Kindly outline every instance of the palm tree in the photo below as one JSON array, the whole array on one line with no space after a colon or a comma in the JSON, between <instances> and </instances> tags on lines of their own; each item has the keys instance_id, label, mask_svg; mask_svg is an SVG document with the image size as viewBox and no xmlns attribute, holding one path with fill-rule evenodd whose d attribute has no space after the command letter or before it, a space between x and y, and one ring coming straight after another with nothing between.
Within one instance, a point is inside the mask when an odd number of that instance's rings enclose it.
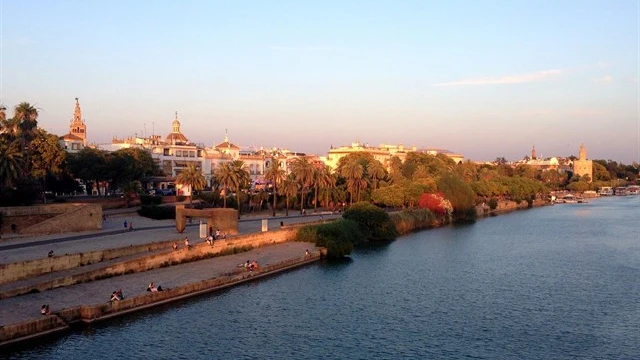
<instances>
[{"instance_id":1,"label":"palm tree","mask_svg":"<svg viewBox=\"0 0 640 360\"><path fill-rule=\"evenodd\" d=\"M231 188L233 184L233 170L230 165L230 163L220 163L213 172L217 182L222 186L221 192L224 192L223 201L223 208L226 208L227 193L227 189Z\"/></svg>"},{"instance_id":2,"label":"palm tree","mask_svg":"<svg viewBox=\"0 0 640 360\"><path fill-rule=\"evenodd\" d=\"M282 163L278 160L274 158L269 167L265 173L265 178L272 183L273 189L272 188L273 196L273 212L272 214L275 218L276 214L277 194L278 185L281 184L285 177L285 171L282 167Z\"/></svg>"},{"instance_id":3,"label":"palm tree","mask_svg":"<svg viewBox=\"0 0 640 360\"><path fill-rule=\"evenodd\" d=\"M307 157L300 157L293 160L291 164L291 171L296 181L300 185L301 195L301 206L300 213L302 214L304 210L304 196L305 194L313 183L314 166L309 161Z\"/></svg>"},{"instance_id":4,"label":"palm tree","mask_svg":"<svg viewBox=\"0 0 640 360\"><path fill-rule=\"evenodd\" d=\"M327 206L330 189L334 187L336 182L336 178L332 175L332 171L330 166L325 165L324 167L316 170L314 182L315 188L314 208L314 212L318 211L317 210L317 204L318 192L319 190L325 194L325 206Z\"/></svg>"},{"instance_id":5,"label":"palm tree","mask_svg":"<svg viewBox=\"0 0 640 360\"><path fill-rule=\"evenodd\" d=\"M386 175L386 171L384 167L380 161L374 160L368 163L367 172L372 182L372 187L374 190L378 188L380 180L382 180Z\"/></svg>"},{"instance_id":6,"label":"palm tree","mask_svg":"<svg viewBox=\"0 0 640 360\"><path fill-rule=\"evenodd\" d=\"M291 174L285 178L282 183L281 190L285 197L286 206L285 207L285 215L288 216L289 205L289 201L290 197L295 196L298 190L298 183L292 174Z\"/></svg>"},{"instance_id":7,"label":"palm tree","mask_svg":"<svg viewBox=\"0 0 640 360\"><path fill-rule=\"evenodd\" d=\"M355 198L359 195L358 192L361 186L361 180L363 180L364 172L364 168L357 160L353 159L345 163L341 169L343 177L347 179L347 185L350 195L350 204L353 204Z\"/></svg>"},{"instance_id":8,"label":"palm tree","mask_svg":"<svg viewBox=\"0 0 640 360\"><path fill-rule=\"evenodd\" d=\"M23 172L25 175L30 172L29 153L27 146L35 136L35 132L37 127L38 110L27 102L23 102L14 107L14 117L9 123L8 129L20 142L22 152L25 156L25 165L23 168Z\"/></svg>"},{"instance_id":9,"label":"palm tree","mask_svg":"<svg viewBox=\"0 0 640 360\"><path fill-rule=\"evenodd\" d=\"M205 178L201 171L193 164L189 164L187 168L179 173L176 179L176 183L190 188L190 193L189 200L190 204L192 203L193 193L194 190L203 190L206 184Z\"/></svg>"},{"instance_id":10,"label":"palm tree","mask_svg":"<svg viewBox=\"0 0 640 360\"><path fill-rule=\"evenodd\" d=\"M22 172L23 154L20 150L20 145L17 141L11 142L0 140L0 158L0 179L3 179L3 185L7 187L12 187L21 176Z\"/></svg>"},{"instance_id":11,"label":"palm tree","mask_svg":"<svg viewBox=\"0 0 640 360\"><path fill-rule=\"evenodd\" d=\"M241 189L247 187L251 182L251 178L249 173L247 170L247 165L243 161L239 160L235 160L230 163L230 167L232 172L232 179L231 183L234 190L235 189L238 208L238 215L241 211Z\"/></svg>"}]
</instances>

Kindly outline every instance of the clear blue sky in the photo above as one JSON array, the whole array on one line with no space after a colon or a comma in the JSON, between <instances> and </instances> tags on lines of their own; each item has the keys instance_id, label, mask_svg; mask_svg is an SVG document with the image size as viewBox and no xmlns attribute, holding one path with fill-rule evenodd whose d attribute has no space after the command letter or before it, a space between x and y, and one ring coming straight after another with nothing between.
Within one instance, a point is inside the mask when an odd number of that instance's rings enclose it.
<instances>
[{"instance_id":1,"label":"clear blue sky","mask_svg":"<svg viewBox=\"0 0 640 360\"><path fill-rule=\"evenodd\" d=\"M59 135L67 133L75 98L79 96L91 143L109 143L113 138L153 132L166 136L177 110L184 134L191 140L208 146L221 141L227 128L231 140L242 146L282 147L324 155L330 146L345 145L357 140L373 145L387 143L451 149L472 160L519 159L530 153L533 144L542 157L577 155L580 143L586 144L589 158L608 159L630 163L639 159L640 145L639 105L639 2L630 0L564 1L281 1L18 1L0 0L1 54L0 100L8 109L25 100L40 108L40 126Z\"/></svg>"}]
</instances>

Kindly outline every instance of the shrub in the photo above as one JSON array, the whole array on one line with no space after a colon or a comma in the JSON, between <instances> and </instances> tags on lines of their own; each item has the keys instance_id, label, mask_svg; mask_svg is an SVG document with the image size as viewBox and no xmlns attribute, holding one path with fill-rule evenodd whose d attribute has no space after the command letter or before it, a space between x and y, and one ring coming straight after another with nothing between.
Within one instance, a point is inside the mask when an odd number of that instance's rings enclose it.
<instances>
[{"instance_id":1,"label":"shrub","mask_svg":"<svg viewBox=\"0 0 640 360\"><path fill-rule=\"evenodd\" d=\"M390 218L399 234L405 234L415 230L437 226L444 222L445 218L439 218L432 213L429 209L407 209L403 211L391 214Z\"/></svg>"},{"instance_id":2,"label":"shrub","mask_svg":"<svg viewBox=\"0 0 640 360\"><path fill-rule=\"evenodd\" d=\"M328 257L337 258L349 255L353 249L355 245L362 243L365 239L365 237L361 231L359 226L356 222L348 220L341 220L319 225L318 224L316 231L317 238L316 242L316 246L324 247L327 248L327 253Z\"/></svg>"},{"instance_id":3,"label":"shrub","mask_svg":"<svg viewBox=\"0 0 640 360\"><path fill-rule=\"evenodd\" d=\"M145 217L157 220L171 219L175 219L176 215L175 207L171 206L144 205L137 211L139 215Z\"/></svg>"},{"instance_id":4,"label":"shrub","mask_svg":"<svg viewBox=\"0 0 640 360\"><path fill-rule=\"evenodd\" d=\"M358 224L361 231L366 239L375 240L393 240L397 235L396 229L387 212L376 206L366 202L359 202L349 207L343 214L343 218L347 220L351 220Z\"/></svg>"},{"instance_id":5,"label":"shrub","mask_svg":"<svg viewBox=\"0 0 640 360\"><path fill-rule=\"evenodd\" d=\"M161 196L143 195L140 198L141 205L160 205L162 202L162 198Z\"/></svg>"},{"instance_id":6,"label":"shrub","mask_svg":"<svg viewBox=\"0 0 640 360\"><path fill-rule=\"evenodd\" d=\"M310 225L300 228L296 235L296 241L314 242L316 246L327 248L327 257L332 258L339 258L349 255L353 249L355 245L362 243L366 239L362 233L358 224L354 221L341 219L337 221L318 225Z\"/></svg>"},{"instance_id":7,"label":"shrub","mask_svg":"<svg viewBox=\"0 0 640 360\"><path fill-rule=\"evenodd\" d=\"M297 232L295 237L295 241L302 242L304 242L315 243L317 239L317 225L309 225L301 228Z\"/></svg>"},{"instance_id":8,"label":"shrub","mask_svg":"<svg viewBox=\"0 0 640 360\"><path fill-rule=\"evenodd\" d=\"M186 196L182 195L178 195L177 197L176 195L176 201L178 202L182 202L186 200Z\"/></svg>"},{"instance_id":9,"label":"shrub","mask_svg":"<svg viewBox=\"0 0 640 360\"><path fill-rule=\"evenodd\" d=\"M497 208L498 204L498 200L495 197L491 197L488 203L490 210L495 210Z\"/></svg>"}]
</instances>

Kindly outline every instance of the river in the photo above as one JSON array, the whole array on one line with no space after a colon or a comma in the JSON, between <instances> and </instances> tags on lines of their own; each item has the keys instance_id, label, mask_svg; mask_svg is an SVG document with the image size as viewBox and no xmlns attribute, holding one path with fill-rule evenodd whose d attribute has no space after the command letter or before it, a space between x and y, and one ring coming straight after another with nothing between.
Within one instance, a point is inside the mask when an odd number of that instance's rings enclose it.
<instances>
[{"instance_id":1,"label":"river","mask_svg":"<svg viewBox=\"0 0 640 360\"><path fill-rule=\"evenodd\" d=\"M402 237L387 245L357 250L349 261L316 264L221 292L163 306L77 331L4 356L14 359L352 359L637 359L640 355L640 196L597 198L586 204L564 204L515 212L480 220L474 223L424 231Z\"/></svg>"}]
</instances>

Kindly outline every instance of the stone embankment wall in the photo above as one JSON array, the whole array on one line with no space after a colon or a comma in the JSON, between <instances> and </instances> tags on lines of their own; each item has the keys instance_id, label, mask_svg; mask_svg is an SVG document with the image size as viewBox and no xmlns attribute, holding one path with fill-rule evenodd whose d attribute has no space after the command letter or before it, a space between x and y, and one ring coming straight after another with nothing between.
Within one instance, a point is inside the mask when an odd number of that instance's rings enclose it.
<instances>
[{"instance_id":1,"label":"stone embankment wall","mask_svg":"<svg viewBox=\"0 0 640 360\"><path fill-rule=\"evenodd\" d=\"M72 285L131 273L148 271L154 269L198 260L215 256L243 252L255 248L290 241L294 239L297 229L284 229L280 230L251 234L215 241L212 247L205 243L201 243L186 249L181 244L179 249L175 251L171 249L172 241L159 243L158 247L164 245L167 251L118 263L79 274L66 276L46 281L33 285L29 285L0 292L0 299L21 295L34 291L44 291L59 287ZM19 262L12 269L12 274L20 273ZM46 258L41 260L46 263Z\"/></svg>"},{"instance_id":2,"label":"stone embankment wall","mask_svg":"<svg viewBox=\"0 0 640 360\"><path fill-rule=\"evenodd\" d=\"M52 272L65 270L128 256L165 249L170 249L175 240L166 241L147 244L137 245L113 249L101 250L83 253L67 254L60 256L56 256L49 258L44 258L7 264L0 264L0 284L19 280Z\"/></svg>"},{"instance_id":3,"label":"stone embankment wall","mask_svg":"<svg viewBox=\"0 0 640 360\"><path fill-rule=\"evenodd\" d=\"M86 204L70 203L68 204L57 204L17 207L0 207L0 213L2 216L2 226L0 230L3 233L14 232L14 226L17 233L24 234L36 235L49 234L83 231L98 230L102 229L102 207L98 204Z\"/></svg>"},{"instance_id":4,"label":"stone embankment wall","mask_svg":"<svg viewBox=\"0 0 640 360\"><path fill-rule=\"evenodd\" d=\"M21 323L8 325L0 327L0 347L27 340L36 336L40 336L55 332L68 330L71 324L80 322L89 323L123 315L135 311L222 289L256 279L268 276L316 261L320 259L322 249L307 256L297 256L279 263L266 266L252 272L241 269L231 272L220 278L214 278L170 289L165 291L142 294L119 301L92 305L83 305L62 310L51 315Z\"/></svg>"}]
</instances>

